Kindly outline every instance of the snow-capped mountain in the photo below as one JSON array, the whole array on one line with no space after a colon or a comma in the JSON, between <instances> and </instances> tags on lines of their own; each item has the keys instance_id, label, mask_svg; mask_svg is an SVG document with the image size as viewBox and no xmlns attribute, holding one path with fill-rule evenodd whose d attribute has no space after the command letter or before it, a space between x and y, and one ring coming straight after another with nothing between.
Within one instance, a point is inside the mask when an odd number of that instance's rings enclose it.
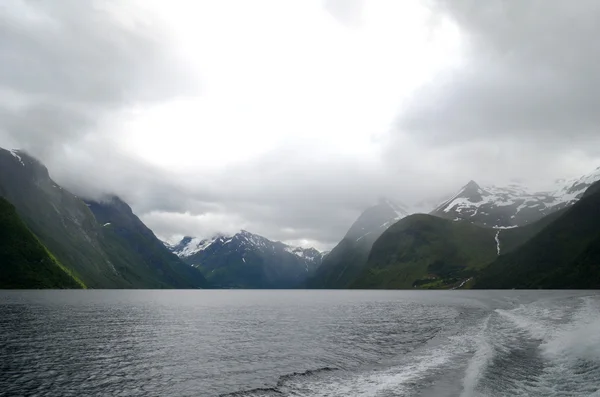
<instances>
[{"instance_id":1,"label":"snow-capped mountain","mask_svg":"<svg viewBox=\"0 0 600 397\"><path fill-rule=\"evenodd\" d=\"M563 208L573 204L580 199L588 188L590 186L596 181L600 180L600 166L593 171L579 178L567 180L557 180L550 194L554 201L550 204L554 207Z\"/></svg>"},{"instance_id":2,"label":"snow-capped mountain","mask_svg":"<svg viewBox=\"0 0 600 397\"><path fill-rule=\"evenodd\" d=\"M553 188L546 192L531 192L525 187L516 183L505 187L490 186L481 188L476 182L471 181L460 190L455 196L443 203L430 214L454 220L468 220L481 226L494 227L503 227L520 226L534 222L549 214L569 206L579 200L590 185L600 179L600 167L591 173L572 180L558 180Z\"/></svg>"},{"instance_id":3,"label":"snow-capped mountain","mask_svg":"<svg viewBox=\"0 0 600 397\"><path fill-rule=\"evenodd\" d=\"M165 242L165 246L168 248L180 258L185 258L193 255L205 249L217 239L221 236L217 236L210 239L202 239L185 236L179 243L171 245L171 244Z\"/></svg>"},{"instance_id":4,"label":"snow-capped mountain","mask_svg":"<svg viewBox=\"0 0 600 397\"><path fill-rule=\"evenodd\" d=\"M200 269L210 281L217 285L227 287L254 288L293 288L302 284L320 265L324 255L314 248L293 247L280 242L275 242L261 236L243 230L232 236L219 235L208 239L185 237L177 244L173 245L165 244L169 249L187 263Z\"/></svg>"}]
</instances>

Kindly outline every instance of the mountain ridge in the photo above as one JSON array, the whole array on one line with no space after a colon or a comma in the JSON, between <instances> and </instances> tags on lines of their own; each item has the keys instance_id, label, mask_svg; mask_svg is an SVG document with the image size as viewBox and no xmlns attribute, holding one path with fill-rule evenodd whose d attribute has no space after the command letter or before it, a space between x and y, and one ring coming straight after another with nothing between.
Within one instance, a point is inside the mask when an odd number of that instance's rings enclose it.
<instances>
[{"instance_id":1,"label":"mountain ridge","mask_svg":"<svg viewBox=\"0 0 600 397\"><path fill-rule=\"evenodd\" d=\"M448 280L460 280L490 263L491 272L501 264L521 263L515 252L535 252L535 244L553 247L547 234L575 212L579 213L579 221L592 233L593 227L585 223L580 208L587 206L591 218L595 213L588 203L600 196L600 168L578 178L556 181L554 188L544 192L532 192L516 182L505 187L483 186L472 180L430 214L451 221L457 227L425 217L410 215L406 207L381 196L377 204L363 211L333 250L325 253L312 248L295 247L242 230L230 236L220 234L207 239L184 237L179 243L171 245L161 242L133 212L130 206L118 197L109 195L99 200L84 200L72 194L53 181L46 166L25 151L0 149L0 199L13 204L16 215L39 243L47 255L42 261L50 271L48 277L70 276L63 281L93 288L203 288L211 285L226 288L347 288L377 287L377 279L364 272L387 266L390 272L386 286L408 288L412 280L401 274L403 264L426 263L415 275L418 286L435 287L449 286ZM484 237L479 245L494 246L494 260L482 260L479 265L444 265L436 250L466 264L470 259L462 253L471 251L456 239L450 246L443 235L454 236L461 229L475 241ZM415 256L393 268L389 258L406 251L393 252L393 246L426 234L428 230L438 230L420 239L432 243L430 252L427 243L417 248L426 255L417 260ZM576 259L560 254L576 266L585 266L589 273L591 258L597 258L593 246L581 246ZM576 230L563 225L573 235L592 241L594 236L585 237ZM379 251L386 243L391 253L388 259ZM427 277L440 273L446 279L433 282ZM478 285L493 285L483 275ZM538 280L541 285L560 285L555 276L553 284ZM394 233L403 237L394 243L390 239ZM481 228L472 230L462 222ZM405 247L408 251L418 249L410 245ZM404 277L400 284L391 281ZM528 262L536 263L530 253Z\"/></svg>"},{"instance_id":2,"label":"mountain ridge","mask_svg":"<svg viewBox=\"0 0 600 397\"><path fill-rule=\"evenodd\" d=\"M262 236L251 233L245 230L241 231L231 236L220 234L208 239L195 238L188 236L184 237L178 244L165 244L170 250L186 263L201 270L208 280L217 285L228 288L297 288L320 266L324 254L313 248L294 247L278 241L272 241Z\"/></svg>"},{"instance_id":3,"label":"mountain ridge","mask_svg":"<svg viewBox=\"0 0 600 397\"><path fill-rule=\"evenodd\" d=\"M127 245L126 241L111 228L106 226L107 221L99 222L97 216L83 200L60 186L52 179L46 166L33 157L22 151L0 149L0 195L14 206L20 218L31 231L40 241L75 278L82 281L89 288L166 288L201 287L207 285L199 271L192 284L181 279L171 284L173 267L164 263L166 267L158 269L145 262L144 255L136 255L136 249L153 246L157 243L166 250L152 233L144 242L149 245ZM141 223L126 204L121 202L121 220L128 220L119 227L130 232L136 232L128 226ZM172 265L187 271L189 267L174 257L180 265Z\"/></svg>"},{"instance_id":4,"label":"mountain ridge","mask_svg":"<svg viewBox=\"0 0 600 397\"><path fill-rule=\"evenodd\" d=\"M442 203L429 214L447 219L456 220L467 220L478 225L486 227L507 227L522 226L536 221L550 214L572 205L580 199L588 188L596 181L600 179L600 167L593 171L578 178L566 180L556 180L555 186L546 191L533 192L522 185L515 183L500 187L496 186L490 186L482 187L472 180L464 186L450 199Z\"/></svg>"},{"instance_id":5,"label":"mountain ridge","mask_svg":"<svg viewBox=\"0 0 600 397\"><path fill-rule=\"evenodd\" d=\"M339 243L330 251L317 271L307 282L308 288L326 288L331 289L348 288L355 278L362 270L365 265L373 243L392 225L407 216L408 212L403 205L399 205L388 199L380 198L378 204L368 208L360 214Z\"/></svg>"}]
</instances>

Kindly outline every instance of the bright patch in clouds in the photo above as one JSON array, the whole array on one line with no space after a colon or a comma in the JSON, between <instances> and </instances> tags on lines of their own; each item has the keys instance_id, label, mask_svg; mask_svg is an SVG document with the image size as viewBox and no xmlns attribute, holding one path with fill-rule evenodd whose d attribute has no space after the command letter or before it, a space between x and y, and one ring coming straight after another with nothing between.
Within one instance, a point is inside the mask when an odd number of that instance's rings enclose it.
<instances>
[{"instance_id":1,"label":"bright patch in clouds","mask_svg":"<svg viewBox=\"0 0 600 397\"><path fill-rule=\"evenodd\" d=\"M141 2L141 6L161 17L174 36L175 50L188 64L200 81L200 93L164 103L130 109L119 124L125 148L150 162L176 170L207 169L246 161L283 146L303 146L308 142L334 154L350 154L366 160L379 154L381 138L387 132L403 101L412 91L439 71L457 62L460 46L459 30L448 20L433 20L429 10L417 2L382 1L364 2L360 26L349 28L323 7L321 1L182 1L166 2L154 0Z\"/></svg>"},{"instance_id":2,"label":"bright patch in clouds","mask_svg":"<svg viewBox=\"0 0 600 397\"><path fill-rule=\"evenodd\" d=\"M81 197L117 193L162 238L185 234L202 237L244 229L277 240L331 247L337 243L360 213L382 195L410 205L447 196L471 179L484 184L502 184L516 178L531 186L588 173L600 162L598 49L594 39L599 33L600 2L587 0L573 4L560 0L537 2L418 0L97 0L43 1L4 0L0 9L0 137L1 147L25 149L44 162L57 182Z\"/></svg>"}]
</instances>

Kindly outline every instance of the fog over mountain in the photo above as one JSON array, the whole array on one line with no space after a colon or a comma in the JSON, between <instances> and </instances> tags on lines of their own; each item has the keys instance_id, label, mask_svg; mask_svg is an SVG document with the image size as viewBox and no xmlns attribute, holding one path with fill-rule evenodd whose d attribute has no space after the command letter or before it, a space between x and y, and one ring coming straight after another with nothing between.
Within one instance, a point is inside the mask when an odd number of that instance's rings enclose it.
<instances>
[{"instance_id":1,"label":"fog over mountain","mask_svg":"<svg viewBox=\"0 0 600 397\"><path fill-rule=\"evenodd\" d=\"M472 180L483 185L504 186L517 179L533 191L543 191L558 178L576 178L591 172L600 164L599 78L596 72L600 51L594 40L600 33L600 3L593 1L534 0L529 2L424 0L416 2L343 0L283 1L184 1L137 0L125 3L117 0L89 1L70 0L42 1L4 0L0 14L0 148L22 148L46 163L54 180L78 195L93 199L109 193L121 196L159 237L173 241L182 236L210 237L218 233L233 234L242 229L285 243L329 249L340 240L359 215L383 196L410 206L447 197Z\"/></svg>"}]
</instances>

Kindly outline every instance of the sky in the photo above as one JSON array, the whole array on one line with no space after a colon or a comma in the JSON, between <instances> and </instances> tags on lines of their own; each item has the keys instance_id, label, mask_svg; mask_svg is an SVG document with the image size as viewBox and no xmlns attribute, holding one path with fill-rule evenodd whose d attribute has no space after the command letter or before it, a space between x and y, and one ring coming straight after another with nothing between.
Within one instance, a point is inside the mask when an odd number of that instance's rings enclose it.
<instances>
[{"instance_id":1,"label":"sky","mask_svg":"<svg viewBox=\"0 0 600 397\"><path fill-rule=\"evenodd\" d=\"M195 0L129 0L58 0L52 1L2 0L0 12L0 147L24 149L44 162L57 182L79 196L95 198L111 193L121 196L159 237L172 241L183 235L203 237L245 229L274 240L326 249L337 243L360 213L383 195L412 207L423 202L434 205L472 179L484 185L519 181L539 190L557 178L580 176L600 165L600 74L596 73L600 52L594 38L600 37L600 3L594 0L532 0L525 2L462 0Z\"/></svg>"}]
</instances>

